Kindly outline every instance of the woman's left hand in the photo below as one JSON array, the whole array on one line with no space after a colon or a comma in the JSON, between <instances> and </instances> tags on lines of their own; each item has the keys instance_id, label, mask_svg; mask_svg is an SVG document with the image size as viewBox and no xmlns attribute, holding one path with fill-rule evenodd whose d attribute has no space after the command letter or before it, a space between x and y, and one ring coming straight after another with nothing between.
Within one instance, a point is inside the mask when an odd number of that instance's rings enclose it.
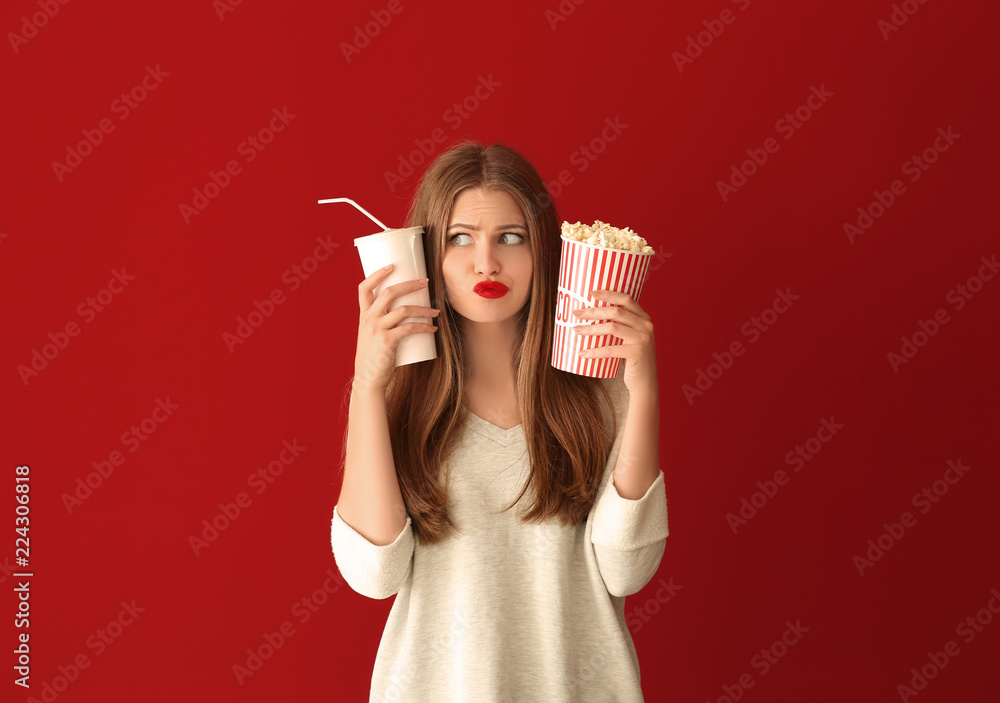
<instances>
[{"instance_id":1,"label":"woman's left hand","mask_svg":"<svg viewBox=\"0 0 1000 703\"><path fill-rule=\"evenodd\" d=\"M582 354L582 358L595 358L618 357L626 359L624 382L631 395L642 394L658 396L658 388L653 324L650 317L631 296L625 293L606 290L593 290L591 296L610 305L590 308L575 309L571 312L577 319L608 320L594 324L583 324L572 327L576 333L582 335L600 335L607 334L623 339L623 344L590 349Z\"/></svg>"}]
</instances>

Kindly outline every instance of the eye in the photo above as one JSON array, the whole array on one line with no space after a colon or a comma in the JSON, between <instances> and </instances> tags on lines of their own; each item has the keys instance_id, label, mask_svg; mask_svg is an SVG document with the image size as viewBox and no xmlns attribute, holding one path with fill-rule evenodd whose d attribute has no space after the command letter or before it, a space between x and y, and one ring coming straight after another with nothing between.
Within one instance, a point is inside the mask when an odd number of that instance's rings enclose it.
<instances>
[{"instance_id":1,"label":"eye","mask_svg":"<svg viewBox=\"0 0 1000 703\"><path fill-rule=\"evenodd\" d=\"M471 241L471 236L465 233L457 233L449 238L449 242L453 243L456 238L461 237L468 237ZM457 246L462 246L464 245L458 244L454 244Z\"/></svg>"},{"instance_id":2,"label":"eye","mask_svg":"<svg viewBox=\"0 0 1000 703\"><path fill-rule=\"evenodd\" d=\"M515 238L513 241L507 240L509 246L514 246L522 244L526 238L524 235L513 232L506 232L499 235L500 238L511 237ZM464 233L457 233L448 238L449 243L453 243L453 246L465 246L467 245L454 242L457 237L467 237L471 240L472 239L471 235Z\"/></svg>"}]
</instances>

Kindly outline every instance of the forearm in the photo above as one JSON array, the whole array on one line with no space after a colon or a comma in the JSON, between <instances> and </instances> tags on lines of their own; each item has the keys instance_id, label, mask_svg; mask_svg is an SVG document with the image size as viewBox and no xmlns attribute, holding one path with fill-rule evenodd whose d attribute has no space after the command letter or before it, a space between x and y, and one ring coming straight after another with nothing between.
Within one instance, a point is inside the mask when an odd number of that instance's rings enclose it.
<instances>
[{"instance_id":1,"label":"forearm","mask_svg":"<svg viewBox=\"0 0 1000 703\"><path fill-rule=\"evenodd\" d=\"M643 497L659 474L660 469L658 448L659 416L658 390L653 389L639 393L631 393L621 445L613 477L614 486L620 496L630 500L637 500Z\"/></svg>"},{"instance_id":2,"label":"forearm","mask_svg":"<svg viewBox=\"0 0 1000 703\"><path fill-rule=\"evenodd\" d=\"M369 388L357 382L352 387L343 483L336 510L344 521L373 544L386 545L393 542L406 524L406 512L398 482L392 454L384 390Z\"/></svg>"}]
</instances>

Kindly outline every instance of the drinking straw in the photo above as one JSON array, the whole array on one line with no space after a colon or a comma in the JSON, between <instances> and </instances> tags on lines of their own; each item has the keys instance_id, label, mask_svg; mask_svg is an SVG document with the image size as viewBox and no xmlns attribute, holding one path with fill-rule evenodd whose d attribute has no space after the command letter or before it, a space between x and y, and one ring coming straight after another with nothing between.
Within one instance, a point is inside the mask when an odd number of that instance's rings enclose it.
<instances>
[{"instance_id":1,"label":"drinking straw","mask_svg":"<svg viewBox=\"0 0 1000 703\"><path fill-rule=\"evenodd\" d=\"M351 204L385 231L389 230L389 228L372 215L366 210L354 201L348 198L333 198L331 199L325 199L316 201L320 204L326 203L343 202Z\"/></svg>"}]
</instances>

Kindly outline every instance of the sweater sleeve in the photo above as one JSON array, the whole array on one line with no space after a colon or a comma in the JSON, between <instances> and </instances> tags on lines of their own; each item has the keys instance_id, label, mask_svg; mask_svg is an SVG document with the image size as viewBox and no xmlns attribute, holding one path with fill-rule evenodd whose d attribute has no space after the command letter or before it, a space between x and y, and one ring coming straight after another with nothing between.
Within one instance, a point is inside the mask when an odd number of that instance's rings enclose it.
<instances>
[{"instance_id":1,"label":"sweater sleeve","mask_svg":"<svg viewBox=\"0 0 1000 703\"><path fill-rule=\"evenodd\" d=\"M337 566L349 586L359 594L375 599L383 599L397 593L410 574L414 549L414 539L409 514L400 533L392 543L387 545L375 545L355 530L342 519L335 506L331 529L331 544Z\"/></svg>"},{"instance_id":2,"label":"sweater sleeve","mask_svg":"<svg viewBox=\"0 0 1000 703\"><path fill-rule=\"evenodd\" d=\"M618 432L612 449L603 484L591 516L593 527L591 537L599 570L610 594L614 596L632 595L642 589L656 573L663 555L668 534L668 520L664 476L662 469L644 495L636 500L622 498L614 484L614 472L623 436L628 404L628 391L620 379L610 379L610 386L618 419Z\"/></svg>"}]
</instances>

